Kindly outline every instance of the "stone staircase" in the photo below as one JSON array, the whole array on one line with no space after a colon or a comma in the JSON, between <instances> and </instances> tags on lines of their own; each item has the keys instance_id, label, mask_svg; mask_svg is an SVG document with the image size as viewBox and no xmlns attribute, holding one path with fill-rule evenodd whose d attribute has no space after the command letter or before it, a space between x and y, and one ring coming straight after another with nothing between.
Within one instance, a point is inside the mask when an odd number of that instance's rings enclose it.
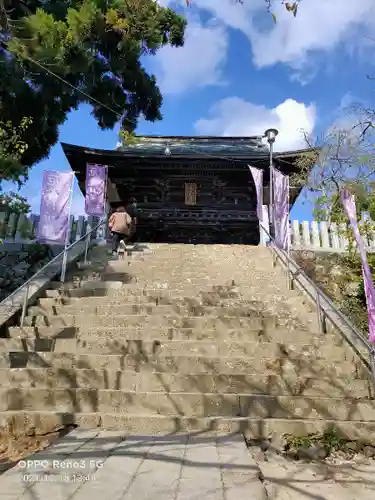
<instances>
[{"instance_id":1,"label":"stone staircase","mask_svg":"<svg viewBox=\"0 0 375 500\"><path fill-rule=\"evenodd\" d=\"M148 435L187 431L245 432L249 438L263 438L285 433L302 434L320 431L333 423L350 439L362 439L374 443L375 415L374 388L360 361L336 333L319 334L315 315L297 292L287 290L285 276L279 268L273 269L270 250L263 247L171 245L150 245L148 253L134 250L122 260L108 262L108 248L94 247L90 267L71 270L62 290L59 283L53 283L36 305L30 307L23 327L8 327L8 337L0 339L0 425L19 435L26 432L46 433L70 424Z\"/></svg>"}]
</instances>

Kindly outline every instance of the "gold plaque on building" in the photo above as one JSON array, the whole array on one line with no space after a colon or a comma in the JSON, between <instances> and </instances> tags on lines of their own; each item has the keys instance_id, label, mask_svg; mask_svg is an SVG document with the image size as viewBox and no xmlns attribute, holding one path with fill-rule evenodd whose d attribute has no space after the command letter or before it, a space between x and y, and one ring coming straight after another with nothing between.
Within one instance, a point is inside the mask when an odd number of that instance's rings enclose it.
<instances>
[{"instance_id":1,"label":"gold plaque on building","mask_svg":"<svg viewBox=\"0 0 375 500\"><path fill-rule=\"evenodd\" d=\"M191 206L196 205L197 197L197 187L196 183L185 183L185 204Z\"/></svg>"}]
</instances>

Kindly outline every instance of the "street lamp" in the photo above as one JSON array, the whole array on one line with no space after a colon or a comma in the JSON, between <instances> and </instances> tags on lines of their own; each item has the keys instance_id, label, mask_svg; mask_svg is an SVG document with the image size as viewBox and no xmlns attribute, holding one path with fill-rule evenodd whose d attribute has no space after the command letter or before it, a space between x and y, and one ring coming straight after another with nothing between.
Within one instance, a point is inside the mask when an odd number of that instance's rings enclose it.
<instances>
[{"instance_id":1,"label":"street lamp","mask_svg":"<svg viewBox=\"0 0 375 500\"><path fill-rule=\"evenodd\" d=\"M276 138L278 134L278 130L271 128L265 131L264 136L269 144L270 148L270 165L269 169L270 173L269 201L270 211L269 209L270 219L269 224L270 230L270 235L274 238L274 209L273 204L274 204L273 181L273 148Z\"/></svg>"}]
</instances>

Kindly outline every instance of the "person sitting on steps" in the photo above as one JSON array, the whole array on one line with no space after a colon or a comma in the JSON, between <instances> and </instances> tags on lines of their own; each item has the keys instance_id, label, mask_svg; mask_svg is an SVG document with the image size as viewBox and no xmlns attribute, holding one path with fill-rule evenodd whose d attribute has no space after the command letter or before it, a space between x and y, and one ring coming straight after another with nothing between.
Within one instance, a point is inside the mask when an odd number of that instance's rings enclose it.
<instances>
[{"instance_id":1,"label":"person sitting on steps","mask_svg":"<svg viewBox=\"0 0 375 500\"><path fill-rule=\"evenodd\" d=\"M128 214L123 206L119 206L115 212L110 216L108 223L108 227L112 234L112 254L117 255L119 248L122 248L125 252L126 248L126 242L127 238L131 235L132 231L132 217Z\"/></svg>"}]
</instances>

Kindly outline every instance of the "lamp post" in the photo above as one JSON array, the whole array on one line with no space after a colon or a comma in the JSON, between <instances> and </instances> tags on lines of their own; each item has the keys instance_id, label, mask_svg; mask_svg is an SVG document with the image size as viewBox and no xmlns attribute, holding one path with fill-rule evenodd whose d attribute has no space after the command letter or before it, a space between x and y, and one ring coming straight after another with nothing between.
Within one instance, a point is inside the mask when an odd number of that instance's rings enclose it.
<instances>
[{"instance_id":1,"label":"lamp post","mask_svg":"<svg viewBox=\"0 0 375 500\"><path fill-rule=\"evenodd\" d=\"M270 165L269 169L270 173L269 201L269 208L270 206L269 212L270 218L269 222L270 234L274 238L274 204L273 181L273 148L276 138L278 134L278 130L273 128L265 130L264 136L269 144L270 148Z\"/></svg>"}]
</instances>

